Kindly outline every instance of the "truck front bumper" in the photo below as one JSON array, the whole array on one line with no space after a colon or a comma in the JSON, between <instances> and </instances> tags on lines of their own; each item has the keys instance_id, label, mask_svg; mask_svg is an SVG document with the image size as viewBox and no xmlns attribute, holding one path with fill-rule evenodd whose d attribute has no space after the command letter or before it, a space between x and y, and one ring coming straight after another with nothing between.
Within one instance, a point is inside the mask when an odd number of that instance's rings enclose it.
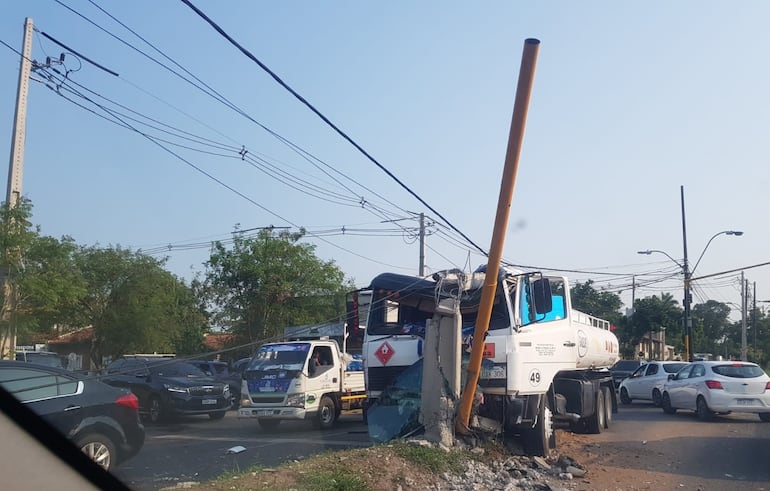
<instances>
[{"instance_id":1,"label":"truck front bumper","mask_svg":"<svg viewBox=\"0 0 770 491\"><path fill-rule=\"evenodd\" d=\"M261 418L270 419L293 420L303 420L311 418L315 413L310 413L307 409L291 407L274 407L270 408L262 407L241 407L238 411L238 418Z\"/></svg>"}]
</instances>

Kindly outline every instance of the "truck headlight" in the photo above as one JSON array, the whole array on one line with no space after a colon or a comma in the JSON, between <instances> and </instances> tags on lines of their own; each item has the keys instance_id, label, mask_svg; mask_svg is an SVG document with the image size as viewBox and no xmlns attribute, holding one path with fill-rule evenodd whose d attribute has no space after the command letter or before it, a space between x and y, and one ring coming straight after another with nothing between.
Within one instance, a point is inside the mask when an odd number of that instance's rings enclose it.
<instances>
[{"instance_id":1,"label":"truck headlight","mask_svg":"<svg viewBox=\"0 0 770 491\"><path fill-rule=\"evenodd\" d=\"M181 387L175 386L168 384L164 384L164 387L167 391L177 393L189 393L189 392L188 388Z\"/></svg>"},{"instance_id":2,"label":"truck headlight","mask_svg":"<svg viewBox=\"0 0 770 491\"><path fill-rule=\"evenodd\" d=\"M292 394L287 397L287 406L292 407L305 408L305 393L298 393L296 394Z\"/></svg>"}]
</instances>

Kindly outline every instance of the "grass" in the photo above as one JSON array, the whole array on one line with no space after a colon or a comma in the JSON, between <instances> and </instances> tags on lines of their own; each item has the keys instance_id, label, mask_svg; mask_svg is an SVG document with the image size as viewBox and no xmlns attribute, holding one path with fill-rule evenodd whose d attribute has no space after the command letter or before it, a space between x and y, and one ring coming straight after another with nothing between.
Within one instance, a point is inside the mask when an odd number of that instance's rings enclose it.
<instances>
[{"instance_id":1,"label":"grass","mask_svg":"<svg viewBox=\"0 0 770 491\"><path fill-rule=\"evenodd\" d=\"M357 475L352 470L338 469L320 471L304 475L301 479L302 484L308 488L317 491L366 491L370 489L366 481Z\"/></svg>"},{"instance_id":2,"label":"grass","mask_svg":"<svg viewBox=\"0 0 770 491\"><path fill-rule=\"evenodd\" d=\"M442 473L448 471L454 473L460 473L463 469L462 464L465 459L461 453L454 451L446 451L439 448L418 446L402 443L398 443L393 445L395 453L406 460L424 468L428 469L434 473Z\"/></svg>"}]
</instances>

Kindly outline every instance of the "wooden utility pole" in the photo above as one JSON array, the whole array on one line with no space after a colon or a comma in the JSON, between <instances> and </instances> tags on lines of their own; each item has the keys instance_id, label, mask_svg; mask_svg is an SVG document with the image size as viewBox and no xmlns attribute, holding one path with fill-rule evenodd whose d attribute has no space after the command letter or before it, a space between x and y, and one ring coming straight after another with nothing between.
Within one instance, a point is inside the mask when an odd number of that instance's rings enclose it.
<instances>
[{"instance_id":1,"label":"wooden utility pole","mask_svg":"<svg viewBox=\"0 0 770 491\"><path fill-rule=\"evenodd\" d=\"M25 23L14 119L9 167L6 205L10 210L18 206L22 195L22 183L26 125L27 100L32 62L32 46L33 22L31 18L26 18ZM15 358L16 335L15 310L16 288L10 276L11 269L10 265L3 273L3 303L1 316L2 324L2 333L0 333L0 359ZM16 253L11 251L5 251L8 256Z\"/></svg>"}]
</instances>

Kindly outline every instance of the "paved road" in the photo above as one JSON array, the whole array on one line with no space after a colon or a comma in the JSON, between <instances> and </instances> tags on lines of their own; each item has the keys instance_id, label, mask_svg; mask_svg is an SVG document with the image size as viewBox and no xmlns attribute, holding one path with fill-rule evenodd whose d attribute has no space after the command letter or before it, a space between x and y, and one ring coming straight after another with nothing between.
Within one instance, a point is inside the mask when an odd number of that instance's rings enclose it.
<instances>
[{"instance_id":1,"label":"paved road","mask_svg":"<svg viewBox=\"0 0 770 491\"><path fill-rule=\"evenodd\" d=\"M266 467L328 450L336 450L370 445L366 427L362 422L360 414L343 415L335 428L328 431L315 430L308 422L283 422L276 432L266 433L261 430L255 420L238 420L235 412L230 411L222 421L211 421L204 417L191 417L169 424L146 427L147 437L144 447L136 457L114 471L115 475L136 490L149 491L187 481L200 481L212 479L230 470L244 470L256 465ZM247 450L238 454L228 454L227 450L236 446L243 446Z\"/></svg>"},{"instance_id":2,"label":"paved road","mask_svg":"<svg viewBox=\"0 0 770 491\"><path fill-rule=\"evenodd\" d=\"M650 472L641 474L643 482L618 482L618 488L631 484L638 486L648 481L651 489L752 490L770 490L770 423L762 423L756 414L734 414L716 417L710 422L699 421L691 411L680 411L674 415L668 415L650 404L635 404L620 406L620 412L614 417L612 430L599 435L592 435L591 439L596 441L595 452L602 457L596 460L610 465L606 472L622 474L623 470L641 470Z\"/></svg>"}]
</instances>

